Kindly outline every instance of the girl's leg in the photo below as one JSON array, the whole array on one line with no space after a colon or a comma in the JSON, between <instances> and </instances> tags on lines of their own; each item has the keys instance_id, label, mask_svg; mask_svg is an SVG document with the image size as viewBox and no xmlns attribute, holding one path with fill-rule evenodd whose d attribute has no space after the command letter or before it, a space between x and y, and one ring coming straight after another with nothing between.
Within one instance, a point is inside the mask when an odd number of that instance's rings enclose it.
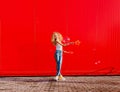
<instances>
[{"instance_id":1,"label":"girl's leg","mask_svg":"<svg viewBox=\"0 0 120 92\"><path fill-rule=\"evenodd\" d=\"M62 52L57 51L55 55L56 63L56 67L57 71L56 78L54 79L59 80L57 79L61 80L65 80L65 79L61 74L62 61Z\"/></svg>"},{"instance_id":2,"label":"girl's leg","mask_svg":"<svg viewBox=\"0 0 120 92\"><path fill-rule=\"evenodd\" d=\"M56 73L57 76L61 75L60 70L61 70L62 60L62 52L60 51L56 51L55 57L56 61L57 75Z\"/></svg>"},{"instance_id":3,"label":"girl's leg","mask_svg":"<svg viewBox=\"0 0 120 92\"><path fill-rule=\"evenodd\" d=\"M61 70L62 60L62 56L60 54L58 63L57 65L58 69L57 75L59 75L57 76L61 75Z\"/></svg>"},{"instance_id":4,"label":"girl's leg","mask_svg":"<svg viewBox=\"0 0 120 92\"><path fill-rule=\"evenodd\" d=\"M59 75L61 75L61 71L62 63L62 52L60 57L59 64Z\"/></svg>"}]
</instances>

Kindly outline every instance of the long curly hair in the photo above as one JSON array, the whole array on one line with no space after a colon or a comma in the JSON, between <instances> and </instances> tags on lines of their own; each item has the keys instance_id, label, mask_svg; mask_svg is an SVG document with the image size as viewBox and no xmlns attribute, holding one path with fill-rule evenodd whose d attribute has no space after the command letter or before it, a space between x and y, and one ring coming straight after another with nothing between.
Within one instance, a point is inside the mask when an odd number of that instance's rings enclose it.
<instances>
[{"instance_id":1,"label":"long curly hair","mask_svg":"<svg viewBox=\"0 0 120 92\"><path fill-rule=\"evenodd\" d=\"M56 44L56 40L57 40L61 43L63 39L63 37L61 33L57 32L53 32L51 39L51 41L55 46ZM55 38L55 34L57 37L58 38Z\"/></svg>"}]
</instances>

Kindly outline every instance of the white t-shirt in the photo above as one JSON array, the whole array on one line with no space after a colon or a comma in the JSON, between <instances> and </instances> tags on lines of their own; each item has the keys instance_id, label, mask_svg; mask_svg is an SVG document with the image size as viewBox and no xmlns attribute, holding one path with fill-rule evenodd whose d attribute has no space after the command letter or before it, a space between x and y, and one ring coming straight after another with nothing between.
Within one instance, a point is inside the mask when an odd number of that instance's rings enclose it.
<instances>
[{"instance_id":1,"label":"white t-shirt","mask_svg":"<svg viewBox=\"0 0 120 92\"><path fill-rule=\"evenodd\" d=\"M56 45L56 50L58 50L62 51L62 44L61 46L58 42Z\"/></svg>"}]
</instances>

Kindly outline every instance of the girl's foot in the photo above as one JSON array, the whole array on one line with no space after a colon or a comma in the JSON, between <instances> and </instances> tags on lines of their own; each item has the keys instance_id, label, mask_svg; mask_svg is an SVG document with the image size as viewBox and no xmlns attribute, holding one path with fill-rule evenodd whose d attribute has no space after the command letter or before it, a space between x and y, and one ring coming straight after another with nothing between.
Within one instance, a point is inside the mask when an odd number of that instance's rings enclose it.
<instances>
[{"instance_id":1,"label":"girl's foot","mask_svg":"<svg viewBox=\"0 0 120 92\"><path fill-rule=\"evenodd\" d=\"M66 80L61 74L59 77L59 80L61 80L65 81Z\"/></svg>"},{"instance_id":2,"label":"girl's foot","mask_svg":"<svg viewBox=\"0 0 120 92\"><path fill-rule=\"evenodd\" d=\"M54 78L57 82L59 78L59 76L56 76L56 77Z\"/></svg>"}]
</instances>

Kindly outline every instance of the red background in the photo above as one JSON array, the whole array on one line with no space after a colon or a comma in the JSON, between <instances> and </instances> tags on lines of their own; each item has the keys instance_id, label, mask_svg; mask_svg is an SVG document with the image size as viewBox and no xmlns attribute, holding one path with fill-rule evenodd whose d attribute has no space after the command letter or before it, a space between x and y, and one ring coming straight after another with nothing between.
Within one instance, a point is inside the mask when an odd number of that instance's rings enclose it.
<instances>
[{"instance_id":1,"label":"red background","mask_svg":"<svg viewBox=\"0 0 120 92\"><path fill-rule=\"evenodd\" d=\"M120 1L118 0L19 0L21 1L15 0L1 0L0 3L0 76L7 76L5 75L12 76L20 75L26 76L30 75L34 76L41 75L55 75L55 67L54 52L55 48L50 41L52 32L56 31L56 30L63 34L64 38L70 37L70 41L81 40L81 46L68 46L63 49L74 52L74 54L64 54L62 72L65 75L119 75L120 73L120 33Z\"/></svg>"}]
</instances>

